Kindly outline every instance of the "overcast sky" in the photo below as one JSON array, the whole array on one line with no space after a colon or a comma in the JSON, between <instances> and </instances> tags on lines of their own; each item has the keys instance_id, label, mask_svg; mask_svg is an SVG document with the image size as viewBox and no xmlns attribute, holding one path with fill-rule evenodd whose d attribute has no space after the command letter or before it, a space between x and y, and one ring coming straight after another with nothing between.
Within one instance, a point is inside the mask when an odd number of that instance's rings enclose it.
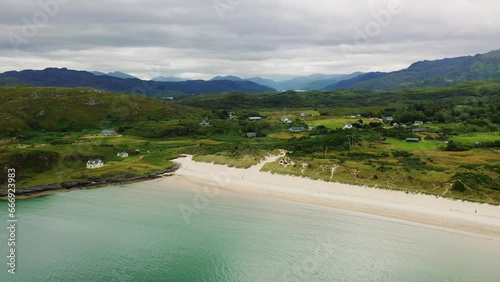
<instances>
[{"instance_id":1,"label":"overcast sky","mask_svg":"<svg viewBox=\"0 0 500 282\"><path fill-rule=\"evenodd\" d=\"M62 67L82 70L123 71L147 80L160 75L207 79L217 75L231 74L246 77L260 76L275 79L317 73L333 74L360 71L390 71L405 68L415 61L476 54L500 49L500 1L494 0L297 0L112 0L87 1L71 0L41 0L40 3L50 3L49 8L40 6L39 1L2 0L0 15L0 71Z\"/></svg>"}]
</instances>

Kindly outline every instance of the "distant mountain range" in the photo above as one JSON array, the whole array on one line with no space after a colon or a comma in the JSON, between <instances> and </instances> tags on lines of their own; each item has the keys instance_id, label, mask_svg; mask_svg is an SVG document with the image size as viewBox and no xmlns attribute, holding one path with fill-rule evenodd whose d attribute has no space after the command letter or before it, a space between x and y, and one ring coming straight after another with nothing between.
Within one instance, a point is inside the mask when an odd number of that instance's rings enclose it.
<instances>
[{"instance_id":1,"label":"distant mountain range","mask_svg":"<svg viewBox=\"0 0 500 282\"><path fill-rule=\"evenodd\" d=\"M227 80L211 81L196 80L177 82L146 81L135 78L120 78L108 75L98 75L85 71L70 70L66 68L48 68L44 70L37 70L11 71L0 74L0 86L5 85L20 85L39 86L62 87L90 87L112 92L125 93L135 93L152 96L177 96L207 93L240 91L249 92L268 92L275 91L275 89L264 86L248 81L231 81Z\"/></svg>"},{"instance_id":2,"label":"distant mountain range","mask_svg":"<svg viewBox=\"0 0 500 282\"><path fill-rule=\"evenodd\" d=\"M139 79L137 77L130 75L129 74L117 71L113 72L105 73L97 71L93 71L89 72L91 73L98 76L105 75L119 78L126 79L131 78L135 79Z\"/></svg>"},{"instance_id":3,"label":"distant mountain range","mask_svg":"<svg viewBox=\"0 0 500 282\"><path fill-rule=\"evenodd\" d=\"M346 89L363 89L385 91L414 88L438 87L455 85L464 82L481 80L500 77L500 50L495 50L485 54L480 54L473 56L468 56L431 61L423 61L414 63L407 69L391 72L375 72L365 73L357 72L350 74L335 74L331 75L323 74L316 74L305 76L301 76L286 80L276 81L260 77L246 78L242 78L232 75L215 77L210 81L219 81L224 80L235 81L249 81L272 88L279 90L329 90L345 88Z\"/></svg>"},{"instance_id":4,"label":"distant mountain range","mask_svg":"<svg viewBox=\"0 0 500 282\"><path fill-rule=\"evenodd\" d=\"M213 81L221 80L242 81L251 81L261 85L267 86L279 90L320 90L331 84L337 83L337 82L355 77L363 73L359 72L347 75L343 74L335 74L331 75L323 74L316 74L305 76L296 77L288 80L276 81L259 77L247 78L244 79L237 76L230 75L226 76L218 76L211 79Z\"/></svg>"},{"instance_id":5,"label":"distant mountain range","mask_svg":"<svg viewBox=\"0 0 500 282\"><path fill-rule=\"evenodd\" d=\"M44 70L37 70L11 71L0 74L0 86L7 85L49 86L56 87L90 87L112 92L129 93L138 93L146 95L161 97L170 96L174 97L197 94L239 91L248 92L272 92L278 90L330 90L343 88L348 89L364 89L382 91L416 88L451 86L459 83L500 77L500 50L483 54L432 61L416 62L406 69L392 72L379 72L343 74L316 74L278 81L260 77L242 78L232 75L215 77L208 81L200 80L192 80L171 76L167 77L159 76L150 81L141 80L131 75L118 71L106 73L70 70L66 68L48 68Z\"/></svg>"},{"instance_id":6,"label":"distant mountain range","mask_svg":"<svg viewBox=\"0 0 500 282\"><path fill-rule=\"evenodd\" d=\"M387 90L394 90L410 88L432 87L449 86L464 82L488 79L500 77L500 50L496 50L485 54L445 59L433 61L423 61L412 64L409 68L398 71L385 73L383 72L373 72L364 74L332 84L323 89L328 90L343 88L352 89Z\"/></svg>"},{"instance_id":7,"label":"distant mountain range","mask_svg":"<svg viewBox=\"0 0 500 282\"><path fill-rule=\"evenodd\" d=\"M153 78L152 81L165 82L176 82L189 81L189 79L187 79L176 77L171 76L167 77L163 76L160 76Z\"/></svg>"}]
</instances>

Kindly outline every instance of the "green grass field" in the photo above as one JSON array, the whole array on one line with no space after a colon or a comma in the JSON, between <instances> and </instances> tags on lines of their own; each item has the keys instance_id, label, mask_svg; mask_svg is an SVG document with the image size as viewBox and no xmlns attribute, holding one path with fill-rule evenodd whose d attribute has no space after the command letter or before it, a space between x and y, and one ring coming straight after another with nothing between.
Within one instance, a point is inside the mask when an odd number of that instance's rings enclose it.
<instances>
[{"instance_id":1,"label":"green grass field","mask_svg":"<svg viewBox=\"0 0 500 282\"><path fill-rule=\"evenodd\" d=\"M282 132L269 134L266 136L270 138L285 139L289 139L294 137L299 138L305 136L307 136L307 133L293 133L286 131L284 132Z\"/></svg>"},{"instance_id":2,"label":"green grass field","mask_svg":"<svg viewBox=\"0 0 500 282\"><path fill-rule=\"evenodd\" d=\"M418 143L412 143L406 142L403 140L401 140L393 138L387 138L386 143L390 145L389 148L391 148L399 150L403 150L411 152L418 151L423 151L438 150L444 147L444 142L438 141L422 141Z\"/></svg>"},{"instance_id":3,"label":"green grass field","mask_svg":"<svg viewBox=\"0 0 500 282\"><path fill-rule=\"evenodd\" d=\"M470 145L473 145L477 143L475 142L482 143L489 142L500 141L500 132L492 132L490 133L478 133L462 134L456 137L452 138L452 140L458 142Z\"/></svg>"},{"instance_id":4,"label":"green grass field","mask_svg":"<svg viewBox=\"0 0 500 282\"><path fill-rule=\"evenodd\" d=\"M330 129L336 129L344 127L347 123L348 122L344 122L337 118L329 118L327 119L310 120L305 123L309 125L310 126L317 127L321 125L322 125Z\"/></svg>"},{"instance_id":5,"label":"green grass field","mask_svg":"<svg viewBox=\"0 0 500 282\"><path fill-rule=\"evenodd\" d=\"M150 140L142 138L126 136L110 137L103 137L99 135L79 134L72 133L66 134L38 133L35 138L30 139L29 142L3 142L4 149L0 151L0 158L4 165L14 165L18 168L17 173L18 188L36 185L55 183L67 181L82 181L96 179L103 177L116 177L129 175L143 175L158 171L163 171L173 166L171 159L176 157L181 150L197 144L188 140ZM93 158L100 158L105 162L105 166L97 169L86 169L86 162ZM116 153L126 151L131 155L127 158L116 157ZM58 145L49 144L56 139ZM59 140L64 140L64 144L60 144Z\"/></svg>"}]
</instances>

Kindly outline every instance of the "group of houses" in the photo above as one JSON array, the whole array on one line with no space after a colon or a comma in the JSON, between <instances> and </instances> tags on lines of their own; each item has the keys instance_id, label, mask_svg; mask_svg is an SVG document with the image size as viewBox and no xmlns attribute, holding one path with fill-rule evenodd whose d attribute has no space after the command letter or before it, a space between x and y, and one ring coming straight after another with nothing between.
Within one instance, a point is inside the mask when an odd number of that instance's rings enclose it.
<instances>
[{"instance_id":1,"label":"group of houses","mask_svg":"<svg viewBox=\"0 0 500 282\"><path fill-rule=\"evenodd\" d=\"M86 163L86 167L89 169L93 169L103 167L105 163L104 162L102 159L98 158L96 159L87 160L89 161ZM117 156L122 158L126 158L129 156L128 152L124 152L126 151L122 152L118 152L117 155Z\"/></svg>"},{"instance_id":2,"label":"group of houses","mask_svg":"<svg viewBox=\"0 0 500 282\"><path fill-rule=\"evenodd\" d=\"M401 124L396 122L393 117L383 117L382 120L383 122L388 123L394 128L406 128L406 124ZM412 130L413 133L426 133L429 131L425 128L419 127L425 123L422 121L415 121L413 124L414 128ZM420 142L420 138L407 138L403 141L411 143L416 143ZM347 123L349 124L344 125L343 129L346 130L353 129L354 125L351 123Z\"/></svg>"},{"instance_id":3,"label":"group of houses","mask_svg":"<svg viewBox=\"0 0 500 282\"><path fill-rule=\"evenodd\" d=\"M93 169L103 167L105 164L103 160L99 158L95 158L97 159L91 159L87 161L86 166L89 169ZM102 130L101 133L102 136L118 136L118 133L114 130ZM125 158L129 157L129 156L128 152L124 151L123 152L119 152L117 153L117 157Z\"/></svg>"},{"instance_id":4,"label":"group of houses","mask_svg":"<svg viewBox=\"0 0 500 282\"><path fill-rule=\"evenodd\" d=\"M103 167L105 163L104 162L102 159L98 158L96 159L87 160L89 161L86 163L86 167L89 169L93 169ZM129 157L129 156L128 152L124 151L125 152L118 152L117 155L118 157L125 158Z\"/></svg>"},{"instance_id":5,"label":"group of houses","mask_svg":"<svg viewBox=\"0 0 500 282\"><path fill-rule=\"evenodd\" d=\"M389 117L384 117L383 116L382 121L389 124L394 128L406 128L406 126L405 124L396 122L393 117L387 116ZM419 126L424 125L424 122L422 121L416 121L413 123L413 127L415 127L413 130L413 132L418 133L426 133L427 131L427 129L423 128L418 128Z\"/></svg>"}]
</instances>

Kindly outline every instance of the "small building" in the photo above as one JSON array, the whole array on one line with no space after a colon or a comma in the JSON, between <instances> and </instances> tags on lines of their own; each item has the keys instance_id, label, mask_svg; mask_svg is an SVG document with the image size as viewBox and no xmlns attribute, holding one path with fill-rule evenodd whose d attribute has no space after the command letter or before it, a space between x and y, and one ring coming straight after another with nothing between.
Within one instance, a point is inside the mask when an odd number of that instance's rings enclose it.
<instances>
[{"instance_id":1,"label":"small building","mask_svg":"<svg viewBox=\"0 0 500 282\"><path fill-rule=\"evenodd\" d=\"M118 135L116 131L114 130L102 130L101 135L104 136L116 136Z\"/></svg>"},{"instance_id":2,"label":"small building","mask_svg":"<svg viewBox=\"0 0 500 282\"><path fill-rule=\"evenodd\" d=\"M248 138L253 138L257 137L257 133L255 132L247 132L246 134Z\"/></svg>"},{"instance_id":3,"label":"small building","mask_svg":"<svg viewBox=\"0 0 500 282\"><path fill-rule=\"evenodd\" d=\"M251 121L258 121L262 120L262 117L248 117L248 120Z\"/></svg>"},{"instance_id":4,"label":"small building","mask_svg":"<svg viewBox=\"0 0 500 282\"><path fill-rule=\"evenodd\" d=\"M121 152L117 153L117 156L122 158L126 158L130 155L128 153L124 151L125 152Z\"/></svg>"},{"instance_id":5,"label":"small building","mask_svg":"<svg viewBox=\"0 0 500 282\"><path fill-rule=\"evenodd\" d=\"M305 113L303 111L300 115L300 117L304 117L309 116Z\"/></svg>"},{"instance_id":6,"label":"small building","mask_svg":"<svg viewBox=\"0 0 500 282\"><path fill-rule=\"evenodd\" d=\"M103 166L104 166L104 162L100 159L92 159L87 162L86 167L89 169L99 168Z\"/></svg>"},{"instance_id":7,"label":"small building","mask_svg":"<svg viewBox=\"0 0 500 282\"><path fill-rule=\"evenodd\" d=\"M407 138L406 137L405 142L414 143L419 143L420 141L420 139L418 138Z\"/></svg>"},{"instance_id":8,"label":"small building","mask_svg":"<svg viewBox=\"0 0 500 282\"><path fill-rule=\"evenodd\" d=\"M353 125L349 123L347 124L343 127L344 130L348 129L352 129L353 127Z\"/></svg>"},{"instance_id":9,"label":"small building","mask_svg":"<svg viewBox=\"0 0 500 282\"><path fill-rule=\"evenodd\" d=\"M306 130L306 128L304 127L291 127L289 130L290 132L295 133L305 132Z\"/></svg>"},{"instance_id":10,"label":"small building","mask_svg":"<svg viewBox=\"0 0 500 282\"><path fill-rule=\"evenodd\" d=\"M286 117L283 117L281 120L281 122L288 124L292 124L293 122L290 118Z\"/></svg>"},{"instance_id":11,"label":"small building","mask_svg":"<svg viewBox=\"0 0 500 282\"><path fill-rule=\"evenodd\" d=\"M392 124L393 128L399 128L402 126L400 125L399 124L395 122L395 123Z\"/></svg>"},{"instance_id":12,"label":"small building","mask_svg":"<svg viewBox=\"0 0 500 282\"><path fill-rule=\"evenodd\" d=\"M424 124L424 122L422 121L415 121L414 124L414 126L419 126Z\"/></svg>"},{"instance_id":13,"label":"small building","mask_svg":"<svg viewBox=\"0 0 500 282\"><path fill-rule=\"evenodd\" d=\"M390 122L394 121L393 117L387 116L389 117L384 117L381 119L385 122Z\"/></svg>"},{"instance_id":14,"label":"small building","mask_svg":"<svg viewBox=\"0 0 500 282\"><path fill-rule=\"evenodd\" d=\"M427 131L427 129L425 128L414 128L413 131L415 133L426 133Z\"/></svg>"},{"instance_id":15,"label":"small building","mask_svg":"<svg viewBox=\"0 0 500 282\"><path fill-rule=\"evenodd\" d=\"M206 120L204 120L198 124L200 124L200 126L205 127L210 126L210 122L207 121L209 120L204 119Z\"/></svg>"}]
</instances>

